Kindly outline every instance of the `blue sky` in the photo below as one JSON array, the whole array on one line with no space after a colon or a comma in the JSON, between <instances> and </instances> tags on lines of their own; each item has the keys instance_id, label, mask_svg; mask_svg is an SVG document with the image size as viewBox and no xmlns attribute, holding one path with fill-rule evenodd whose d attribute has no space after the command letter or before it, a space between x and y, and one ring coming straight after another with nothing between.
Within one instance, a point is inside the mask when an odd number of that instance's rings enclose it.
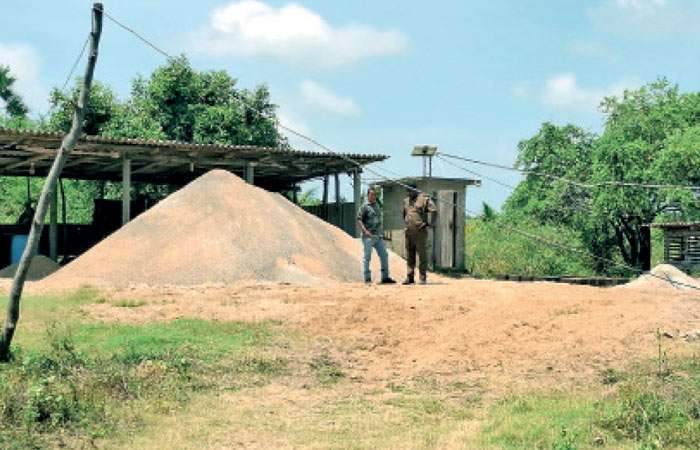
<instances>
[{"instance_id":1,"label":"blue sky","mask_svg":"<svg viewBox=\"0 0 700 450\"><path fill-rule=\"evenodd\" d=\"M598 132L604 117L595 108L601 98L664 76L688 92L700 88L700 33L696 26L700 17L700 3L689 0L510 0L414 1L410 0L338 1L118 0L105 0L105 10L174 54L186 53L197 69L226 69L246 88L265 82L270 87L284 123L309 134L333 148L358 153L383 153L392 157L383 167L407 176L420 174L420 162L408 155L414 144L435 144L445 151L503 164L513 164L518 141L535 133L542 122L573 123ZM42 1L4 0L0 26L0 63L9 65L18 80L18 88L36 113L47 110L47 93L53 87L62 85L89 29L90 0ZM126 97L132 79L138 74L147 75L164 60L133 37L106 20L96 76ZM509 194L509 190L485 180L481 188L469 191L469 208L478 209L482 200L499 207ZM518 182L515 174L474 166L468 168L508 183ZM463 176L467 174L438 161L433 165L436 176ZM292 140L299 148L314 149L310 144Z\"/></svg>"}]
</instances>

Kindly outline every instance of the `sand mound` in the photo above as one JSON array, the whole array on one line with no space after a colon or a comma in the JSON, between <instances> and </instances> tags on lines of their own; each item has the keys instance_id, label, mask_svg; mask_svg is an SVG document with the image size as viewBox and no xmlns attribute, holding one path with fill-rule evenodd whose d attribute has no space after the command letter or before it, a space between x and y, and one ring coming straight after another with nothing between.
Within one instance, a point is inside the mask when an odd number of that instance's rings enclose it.
<instances>
[{"instance_id":1,"label":"sand mound","mask_svg":"<svg viewBox=\"0 0 700 450\"><path fill-rule=\"evenodd\" d=\"M626 288L653 290L671 289L680 290L693 290L693 287L700 288L700 282L686 274L674 266L667 264L662 264L653 268L649 274L645 274L621 287Z\"/></svg>"},{"instance_id":2,"label":"sand mound","mask_svg":"<svg viewBox=\"0 0 700 450\"><path fill-rule=\"evenodd\" d=\"M361 282L361 244L341 230L307 213L282 196L250 185L229 172L214 170L202 176L135 219L48 279L44 285L55 287L69 287L86 283L98 285L122 286L143 284L150 285L192 285L212 283L228 283L243 280L304 283L322 281ZM392 254L391 268L405 270L403 260Z\"/></svg>"},{"instance_id":3,"label":"sand mound","mask_svg":"<svg viewBox=\"0 0 700 450\"><path fill-rule=\"evenodd\" d=\"M40 280L52 274L61 268L59 265L48 257L41 255L37 255L32 260L29 271L28 270L27 280L32 281ZM0 270L0 278L14 278L19 263L15 263Z\"/></svg>"}]
</instances>

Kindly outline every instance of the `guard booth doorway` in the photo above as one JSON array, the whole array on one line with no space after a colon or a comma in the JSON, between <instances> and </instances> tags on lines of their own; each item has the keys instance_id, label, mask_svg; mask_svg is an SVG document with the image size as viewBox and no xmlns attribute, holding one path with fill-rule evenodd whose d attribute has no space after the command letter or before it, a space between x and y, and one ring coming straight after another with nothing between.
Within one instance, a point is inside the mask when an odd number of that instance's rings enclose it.
<instances>
[{"instance_id":1,"label":"guard booth doorway","mask_svg":"<svg viewBox=\"0 0 700 450\"><path fill-rule=\"evenodd\" d=\"M462 244L464 240L458 240L457 231L457 220L459 212L457 211L460 199L457 191L445 190L434 193L433 198L437 199L436 205L438 212L436 223L434 224L432 236L433 252L433 267L445 269L460 269L459 260L463 258L463 251L458 253L458 247Z\"/></svg>"}]
</instances>

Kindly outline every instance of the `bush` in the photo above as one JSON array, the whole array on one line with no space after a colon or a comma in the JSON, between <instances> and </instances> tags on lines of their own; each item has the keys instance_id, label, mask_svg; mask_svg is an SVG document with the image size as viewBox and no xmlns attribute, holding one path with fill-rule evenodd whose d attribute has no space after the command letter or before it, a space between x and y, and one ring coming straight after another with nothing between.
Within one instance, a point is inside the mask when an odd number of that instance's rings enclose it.
<instances>
[{"instance_id":1,"label":"bush","mask_svg":"<svg viewBox=\"0 0 700 450\"><path fill-rule=\"evenodd\" d=\"M606 408L602 408L596 425L611 433L616 439L629 439L640 443L644 449L669 448L700 448L700 371L692 367L682 375L668 375L662 378L656 372L644 375L639 375L626 382L621 386L617 396Z\"/></svg>"},{"instance_id":2,"label":"bush","mask_svg":"<svg viewBox=\"0 0 700 450\"><path fill-rule=\"evenodd\" d=\"M69 335L50 333L48 350L16 355L14 362L0 368L0 447L31 448L44 448L53 444L70 446L71 441L91 440L103 436L118 427L129 425L130 417L126 415L116 421L114 411L139 401L161 399L167 404L176 403L186 398L191 386L190 364L186 356L175 353L167 353L159 355L136 355L101 357L91 357L77 351Z\"/></svg>"},{"instance_id":3,"label":"bush","mask_svg":"<svg viewBox=\"0 0 700 450\"><path fill-rule=\"evenodd\" d=\"M559 249L524 236L508 229L513 228L565 246L582 248L577 232L565 228L539 225L524 219L513 220L501 215L490 220L476 219L468 220L465 231L467 267L474 276L492 277L502 275L547 276L594 276L592 258L579 253Z\"/></svg>"}]
</instances>

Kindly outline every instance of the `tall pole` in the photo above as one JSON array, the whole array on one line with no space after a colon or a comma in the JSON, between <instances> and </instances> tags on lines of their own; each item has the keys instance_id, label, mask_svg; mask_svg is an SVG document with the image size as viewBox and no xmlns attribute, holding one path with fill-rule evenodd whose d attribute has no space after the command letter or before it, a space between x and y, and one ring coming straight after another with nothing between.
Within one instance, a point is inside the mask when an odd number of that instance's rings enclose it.
<instances>
[{"instance_id":1,"label":"tall pole","mask_svg":"<svg viewBox=\"0 0 700 450\"><path fill-rule=\"evenodd\" d=\"M246 182L252 185L254 185L255 174L255 169L256 163L254 162L248 162L246 165L245 172L245 176Z\"/></svg>"},{"instance_id":2,"label":"tall pole","mask_svg":"<svg viewBox=\"0 0 700 450\"><path fill-rule=\"evenodd\" d=\"M323 178L323 182L322 205L322 213L324 220L328 221L329 217L329 209L328 205L329 197L329 177L327 173Z\"/></svg>"},{"instance_id":3,"label":"tall pole","mask_svg":"<svg viewBox=\"0 0 700 450\"><path fill-rule=\"evenodd\" d=\"M335 194L335 205L337 225L339 228L344 229L344 224L342 210L342 206L340 190L340 182L339 173L334 174Z\"/></svg>"},{"instance_id":4,"label":"tall pole","mask_svg":"<svg viewBox=\"0 0 700 450\"><path fill-rule=\"evenodd\" d=\"M122 168L122 226L126 225L131 220L131 160L124 156Z\"/></svg>"},{"instance_id":5,"label":"tall pole","mask_svg":"<svg viewBox=\"0 0 700 450\"><path fill-rule=\"evenodd\" d=\"M360 237L361 233L360 226L357 220L354 219L358 214L362 205L361 204L361 195L362 191L361 180L361 169L357 168L353 173L354 208L355 209L354 213L353 220L355 224L355 237Z\"/></svg>"},{"instance_id":6,"label":"tall pole","mask_svg":"<svg viewBox=\"0 0 700 450\"><path fill-rule=\"evenodd\" d=\"M68 157L74 148L82 133L83 123L87 103L94 74L102 28L103 7L102 3L94 3L92 10L92 30L90 36L90 48L86 70L78 101L75 109L71 128L68 134L64 137L42 189L32 223L27 243L21 257L12 285L8 301L7 314L6 319L0 340L0 361L9 361L11 356L10 347L19 318L21 297L24 285L29 268L38 246L49 202L55 195L57 181Z\"/></svg>"},{"instance_id":7,"label":"tall pole","mask_svg":"<svg viewBox=\"0 0 700 450\"><path fill-rule=\"evenodd\" d=\"M57 191L55 188L50 199L49 212L49 257L55 262L57 261L58 251L58 230L57 226L58 212L58 198Z\"/></svg>"}]
</instances>

